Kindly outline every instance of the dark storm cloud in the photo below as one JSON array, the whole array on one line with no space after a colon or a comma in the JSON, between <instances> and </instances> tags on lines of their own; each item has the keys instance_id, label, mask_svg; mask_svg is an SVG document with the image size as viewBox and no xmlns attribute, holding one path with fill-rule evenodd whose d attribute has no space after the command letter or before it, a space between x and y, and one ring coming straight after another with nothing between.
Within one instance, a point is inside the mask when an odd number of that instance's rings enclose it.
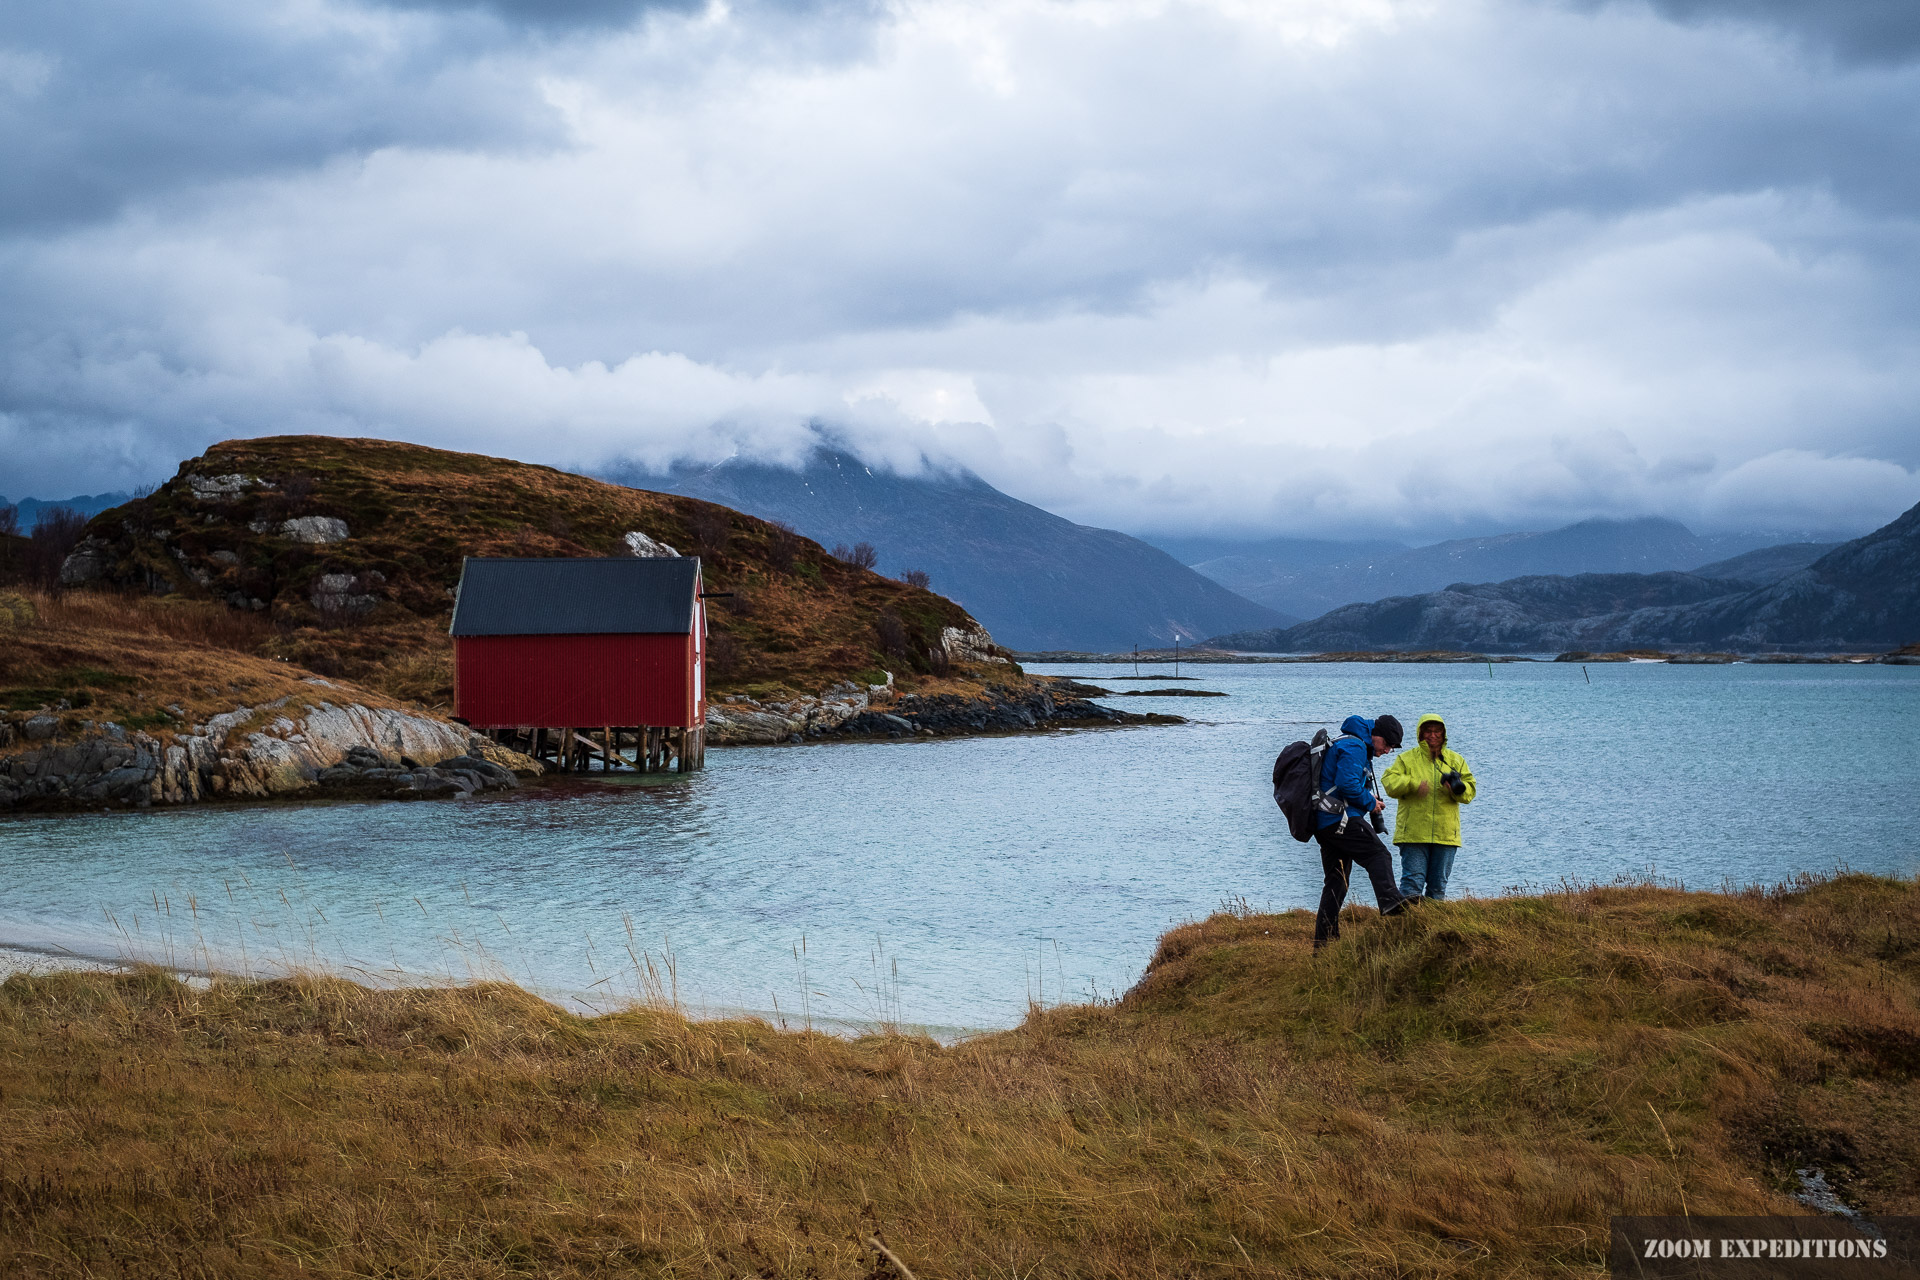
<instances>
[{"instance_id":1,"label":"dark storm cloud","mask_svg":"<svg viewBox=\"0 0 1920 1280\"><path fill-rule=\"evenodd\" d=\"M502 64L474 33L423 22L397 23L321 6L294 12L228 0L190 0L162 5L115 0L75 0L57 5L12 5L0 47L0 229L42 229L113 214L129 200L230 178L305 169L338 155L394 145L499 146L554 140L551 116L519 74Z\"/></svg>"},{"instance_id":2,"label":"dark storm cloud","mask_svg":"<svg viewBox=\"0 0 1920 1280\"><path fill-rule=\"evenodd\" d=\"M1920 56L1920 5L1910 0L1649 0L1656 11L1679 22L1732 22L1763 26L1790 33L1814 47L1859 62L1898 62ZM1613 0L1618 3L1636 3L1640 0Z\"/></svg>"}]
</instances>

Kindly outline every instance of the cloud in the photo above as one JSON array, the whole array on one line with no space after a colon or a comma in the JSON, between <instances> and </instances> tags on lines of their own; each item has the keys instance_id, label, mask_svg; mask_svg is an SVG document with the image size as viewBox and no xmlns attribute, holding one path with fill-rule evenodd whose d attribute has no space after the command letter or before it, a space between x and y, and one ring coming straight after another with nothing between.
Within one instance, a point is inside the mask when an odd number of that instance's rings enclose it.
<instances>
[{"instance_id":1,"label":"cloud","mask_svg":"<svg viewBox=\"0 0 1920 1280\"><path fill-rule=\"evenodd\" d=\"M1911 353L1920 334L1919 69L1814 56L1765 16L1719 20L1625 4L1575 8L1516 0L1058 3L904 0L890 7L584 5L546 23L498 6L296 4L244 10L189 0L170 17L128 10L125 40L103 34L114 10L97 0L90 23L36 27L0 56L0 76L45 182L18 182L14 222L0 227L0 492L75 491L153 479L215 438L299 429L389 435L576 466L746 453L793 458L821 430L895 464L956 463L1071 517L1139 530L1481 530L1650 511L1719 527L1858 526L1896 513L1897 479L1787 493L1760 461L1800 453L1886 477L1920 469ZM69 128L57 117L92 85L101 100Z\"/></svg>"},{"instance_id":2,"label":"cloud","mask_svg":"<svg viewBox=\"0 0 1920 1280\"><path fill-rule=\"evenodd\" d=\"M1674 20L1691 23L1713 22L1766 27L1784 31L1821 49L1861 62L1899 62L1920 54L1920 10L1906 0L1825 0L1814 5L1797 0L1651 0L1654 10Z\"/></svg>"}]
</instances>

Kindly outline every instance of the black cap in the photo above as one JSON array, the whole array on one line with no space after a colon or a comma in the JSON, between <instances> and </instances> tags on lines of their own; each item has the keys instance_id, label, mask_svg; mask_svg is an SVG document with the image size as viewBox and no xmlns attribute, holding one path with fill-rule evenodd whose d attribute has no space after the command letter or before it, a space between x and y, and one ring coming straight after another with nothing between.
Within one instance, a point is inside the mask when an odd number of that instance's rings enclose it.
<instances>
[{"instance_id":1,"label":"black cap","mask_svg":"<svg viewBox=\"0 0 1920 1280\"><path fill-rule=\"evenodd\" d=\"M1381 715L1375 720L1373 733L1383 740L1390 749L1398 749L1403 743L1403 730L1399 721L1391 715Z\"/></svg>"}]
</instances>

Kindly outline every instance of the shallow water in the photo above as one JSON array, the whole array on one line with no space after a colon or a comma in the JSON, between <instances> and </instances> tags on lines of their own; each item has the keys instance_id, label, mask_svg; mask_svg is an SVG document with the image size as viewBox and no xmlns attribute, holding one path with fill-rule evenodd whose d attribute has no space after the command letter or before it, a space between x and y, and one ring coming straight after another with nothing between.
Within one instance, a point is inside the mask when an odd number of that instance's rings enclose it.
<instances>
[{"instance_id":1,"label":"shallow water","mask_svg":"<svg viewBox=\"0 0 1920 1280\"><path fill-rule=\"evenodd\" d=\"M1190 726L992 738L714 750L705 773L637 785L565 784L458 803L284 805L0 819L0 944L269 973L295 965L377 976L510 977L559 999L605 1006L657 989L697 1011L753 1010L798 1026L900 1021L944 1031L1012 1025L1030 1001L1108 996L1133 982L1165 928L1243 898L1256 908L1312 905L1320 885L1316 849L1290 840L1269 793L1270 760L1283 744L1350 714L1442 712L1481 786L1466 818L1453 892L1492 895L1511 887L1651 874L1699 887L1769 882L1836 867L1915 875L1920 857L1901 795L1920 772L1920 667L1509 664L1484 666L1344 664L1186 667L1184 686L1227 691L1224 699L1119 699L1113 705L1196 717ZM1104 679L1131 671L1078 664L1034 669Z\"/></svg>"}]
</instances>

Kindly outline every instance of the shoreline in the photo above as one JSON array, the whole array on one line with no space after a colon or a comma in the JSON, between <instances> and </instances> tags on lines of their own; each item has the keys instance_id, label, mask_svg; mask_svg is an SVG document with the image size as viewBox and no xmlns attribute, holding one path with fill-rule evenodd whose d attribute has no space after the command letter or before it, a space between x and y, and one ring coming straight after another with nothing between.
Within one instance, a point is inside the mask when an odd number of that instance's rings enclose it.
<instances>
[{"instance_id":1,"label":"shoreline","mask_svg":"<svg viewBox=\"0 0 1920 1280\"><path fill-rule=\"evenodd\" d=\"M1920 665L1920 653L1908 648L1890 652L1810 653L1736 653L1665 651L1594 652L1574 651L1558 654L1511 654L1440 650L1401 651L1387 650L1281 654L1199 649L1182 651L1176 656L1170 649L1112 654L1064 650L1015 653L1015 659L1023 664L1186 665L1232 665L1378 663L1434 664L1585 663L1595 664L1637 662L1680 665Z\"/></svg>"}]
</instances>

